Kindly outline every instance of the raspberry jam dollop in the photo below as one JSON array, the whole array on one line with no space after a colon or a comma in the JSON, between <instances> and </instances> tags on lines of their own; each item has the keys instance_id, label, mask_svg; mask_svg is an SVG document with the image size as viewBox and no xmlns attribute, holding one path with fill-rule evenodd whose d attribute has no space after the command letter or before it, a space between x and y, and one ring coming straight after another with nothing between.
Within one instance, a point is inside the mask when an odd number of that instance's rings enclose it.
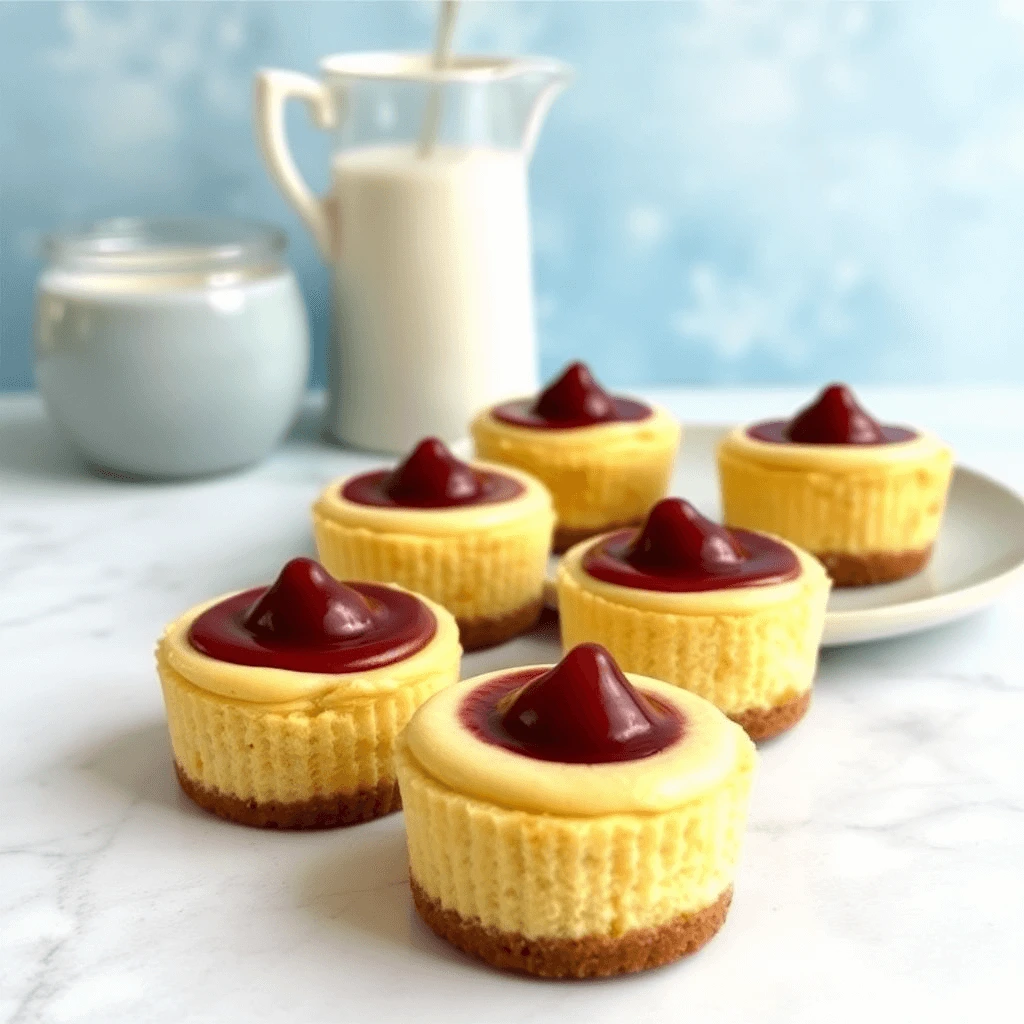
<instances>
[{"instance_id":1,"label":"raspberry jam dollop","mask_svg":"<svg viewBox=\"0 0 1024 1024\"><path fill-rule=\"evenodd\" d=\"M528 399L503 403L492 409L492 415L498 420L517 426L541 429L572 429L604 423L641 421L653 413L650 407L638 401L611 395L601 387L585 364L577 361L572 363L532 402Z\"/></svg>"},{"instance_id":2,"label":"raspberry jam dollop","mask_svg":"<svg viewBox=\"0 0 1024 1024\"><path fill-rule=\"evenodd\" d=\"M844 384L834 383L824 388L814 401L790 420L763 421L748 428L747 433L752 438L766 442L832 445L882 445L906 441L918 436L915 430L898 426L880 424L859 404L851 389Z\"/></svg>"},{"instance_id":3,"label":"raspberry jam dollop","mask_svg":"<svg viewBox=\"0 0 1024 1024\"><path fill-rule=\"evenodd\" d=\"M438 509L497 503L519 497L524 491L523 485L511 476L495 471L478 469L460 460L438 438L427 438L419 443L405 460L393 471L376 471L351 478L342 488L342 497L355 503L380 507L430 509Z\"/></svg>"},{"instance_id":4,"label":"raspberry jam dollop","mask_svg":"<svg viewBox=\"0 0 1024 1024\"><path fill-rule=\"evenodd\" d=\"M425 647L436 633L437 623L428 607L411 594L378 584L338 582L311 558L296 558L287 563L272 586L257 588L229 597L203 612L190 627L189 640L193 648L211 658L235 664L312 673L348 673L368 671L402 661Z\"/></svg>"},{"instance_id":5,"label":"raspberry jam dollop","mask_svg":"<svg viewBox=\"0 0 1024 1024\"><path fill-rule=\"evenodd\" d=\"M462 724L483 741L538 760L577 764L601 764L642 759L662 751L682 738L686 724L680 710L633 686L603 646L587 642L570 650L560 663L549 669L513 671L487 681L464 698L458 711Z\"/></svg>"},{"instance_id":6,"label":"raspberry jam dollop","mask_svg":"<svg viewBox=\"0 0 1024 1024\"><path fill-rule=\"evenodd\" d=\"M688 502L680 498L667 498L655 505L642 528L619 531L594 544L584 555L582 566L586 573L602 582L639 589L667 592L695 592L773 584L795 579L800 573L799 560L790 548L762 534L720 526L704 517Z\"/></svg>"}]
</instances>

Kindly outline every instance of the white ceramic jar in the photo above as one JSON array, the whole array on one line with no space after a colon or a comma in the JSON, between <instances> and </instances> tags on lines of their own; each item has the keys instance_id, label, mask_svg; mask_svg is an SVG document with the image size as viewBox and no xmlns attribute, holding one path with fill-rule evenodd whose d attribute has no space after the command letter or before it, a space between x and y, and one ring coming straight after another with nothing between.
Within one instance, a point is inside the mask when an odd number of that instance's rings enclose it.
<instances>
[{"instance_id":1,"label":"white ceramic jar","mask_svg":"<svg viewBox=\"0 0 1024 1024\"><path fill-rule=\"evenodd\" d=\"M67 437L93 466L116 475L169 478L210 474L242 467L263 457L283 437L296 416L306 386L310 354L307 316L297 282L282 258L287 242L282 232L258 223L225 219L140 220L118 219L47 239L48 264L38 282L36 321L36 382L51 415Z\"/></svg>"}]
</instances>

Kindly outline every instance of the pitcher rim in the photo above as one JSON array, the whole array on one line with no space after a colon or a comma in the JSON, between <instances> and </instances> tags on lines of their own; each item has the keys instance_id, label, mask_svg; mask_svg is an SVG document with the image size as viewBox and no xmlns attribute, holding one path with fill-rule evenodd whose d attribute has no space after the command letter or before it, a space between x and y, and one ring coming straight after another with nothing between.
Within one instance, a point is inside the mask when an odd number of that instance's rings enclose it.
<instances>
[{"instance_id":1,"label":"pitcher rim","mask_svg":"<svg viewBox=\"0 0 1024 1024\"><path fill-rule=\"evenodd\" d=\"M319 66L324 75L339 78L432 82L493 82L506 80L530 73L545 73L557 77L571 78L573 74L572 66L556 58L541 56L507 56L484 54L454 54L445 66L440 68L433 66L433 54L416 51L358 51L330 55L321 59Z\"/></svg>"}]
</instances>

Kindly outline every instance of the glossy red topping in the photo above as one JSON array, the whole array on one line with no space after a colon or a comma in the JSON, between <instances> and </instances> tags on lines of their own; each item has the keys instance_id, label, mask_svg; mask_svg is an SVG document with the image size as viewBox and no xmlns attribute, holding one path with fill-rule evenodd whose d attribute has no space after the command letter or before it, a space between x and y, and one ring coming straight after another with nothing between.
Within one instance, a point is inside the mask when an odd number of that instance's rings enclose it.
<instances>
[{"instance_id":1,"label":"glossy red topping","mask_svg":"<svg viewBox=\"0 0 1024 1024\"><path fill-rule=\"evenodd\" d=\"M796 578L800 571L799 560L790 548L762 534L725 528L705 518L688 502L679 498L667 498L655 505L641 531L630 529L619 531L594 544L583 557L582 568L592 577L607 583L639 589L667 592L697 592L778 583Z\"/></svg>"},{"instance_id":2,"label":"glossy red topping","mask_svg":"<svg viewBox=\"0 0 1024 1024\"><path fill-rule=\"evenodd\" d=\"M651 416L651 408L640 402L611 395L599 385L583 362L572 362L532 403L528 400L513 401L496 406L491 412L495 418L513 425L544 429L569 429L610 422L639 421Z\"/></svg>"},{"instance_id":3,"label":"glossy red topping","mask_svg":"<svg viewBox=\"0 0 1024 1024\"><path fill-rule=\"evenodd\" d=\"M217 660L235 664L313 673L346 673L368 671L401 661L425 647L436 633L436 620L428 608L412 594L369 583L341 583L329 575L319 564L307 558L296 558L287 563L272 586L253 589L230 597L209 608L196 619L189 631L189 642L199 652Z\"/></svg>"},{"instance_id":4,"label":"glossy red topping","mask_svg":"<svg viewBox=\"0 0 1024 1024\"><path fill-rule=\"evenodd\" d=\"M781 443L844 445L878 445L909 440L916 436L916 432L907 428L880 424L860 406L852 391L845 384L832 384L823 389L813 403L802 410L791 421L777 420L758 423L748 429L748 435L758 440Z\"/></svg>"},{"instance_id":5,"label":"glossy red topping","mask_svg":"<svg viewBox=\"0 0 1024 1024\"><path fill-rule=\"evenodd\" d=\"M620 670L607 650L598 644L586 643L571 649L559 664L547 671L534 669L504 674L480 686L464 699L459 711L461 723L484 741L539 760L579 764L598 764L635 760L651 756L678 741L684 732L684 719L676 708L636 689Z\"/></svg>"},{"instance_id":6,"label":"glossy red topping","mask_svg":"<svg viewBox=\"0 0 1024 1024\"><path fill-rule=\"evenodd\" d=\"M436 509L495 503L518 497L524 490L523 484L512 477L495 471L479 470L455 457L438 438L427 438L419 443L409 456L393 471L376 471L352 478L342 488L342 497L355 503L383 507L423 508Z\"/></svg>"}]
</instances>

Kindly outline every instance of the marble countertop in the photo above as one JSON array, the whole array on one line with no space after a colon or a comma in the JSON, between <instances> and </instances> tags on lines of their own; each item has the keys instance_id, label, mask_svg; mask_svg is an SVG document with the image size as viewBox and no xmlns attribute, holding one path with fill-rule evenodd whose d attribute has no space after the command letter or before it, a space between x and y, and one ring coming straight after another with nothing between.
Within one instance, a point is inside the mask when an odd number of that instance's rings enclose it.
<instances>
[{"instance_id":1,"label":"marble countertop","mask_svg":"<svg viewBox=\"0 0 1024 1024\"><path fill-rule=\"evenodd\" d=\"M799 730L764 747L733 909L720 937L689 961L642 976L588 984L539 982L495 973L451 950L418 922L411 909L401 816L323 834L268 834L224 823L194 808L176 788L151 648L164 622L212 594L265 582L289 555L312 552L307 506L329 478L375 461L321 443L312 406L285 447L262 466L236 476L179 485L124 484L91 476L56 439L33 396L9 396L0 400L0 1016L6 1022L346 1022L417 1020L472 1024L563 1020L791 1024L876 1020L964 1021L1022 1005L1024 942L1024 674L1020 640L1024 592L1012 590L996 607L955 625L917 636L824 652L812 714ZM1024 389L863 392L877 414L929 424L954 444L962 460L1024 491L1024 447L1019 422ZM660 394L684 420L720 422L787 411L807 392L676 391ZM527 639L465 659L467 672L556 656L556 635L543 629Z\"/></svg>"}]
</instances>

